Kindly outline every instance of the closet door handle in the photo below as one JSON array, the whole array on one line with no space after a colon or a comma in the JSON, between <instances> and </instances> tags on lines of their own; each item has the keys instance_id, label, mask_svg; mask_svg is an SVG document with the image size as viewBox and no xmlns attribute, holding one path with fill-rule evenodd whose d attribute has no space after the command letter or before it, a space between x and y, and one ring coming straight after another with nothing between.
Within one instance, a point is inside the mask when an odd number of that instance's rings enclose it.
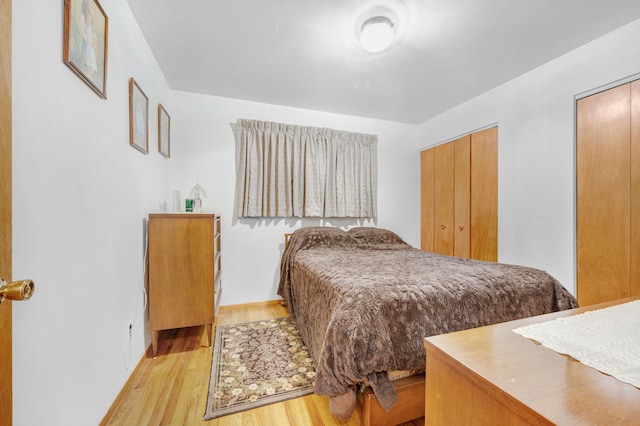
<instances>
[{"instance_id":1,"label":"closet door handle","mask_svg":"<svg viewBox=\"0 0 640 426\"><path fill-rule=\"evenodd\" d=\"M461 226L458 226L459 231L463 231L464 227L460 225Z\"/></svg>"},{"instance_id":2,"label":"closet door handle","mask_svg":"<svg viewBox=\"0 0 640 426\"><path fill-rule=\"evenodd\" d=\"M446 227L444 224L441 224L440 226L443 231Z\"/></svg>"}]
</instances>

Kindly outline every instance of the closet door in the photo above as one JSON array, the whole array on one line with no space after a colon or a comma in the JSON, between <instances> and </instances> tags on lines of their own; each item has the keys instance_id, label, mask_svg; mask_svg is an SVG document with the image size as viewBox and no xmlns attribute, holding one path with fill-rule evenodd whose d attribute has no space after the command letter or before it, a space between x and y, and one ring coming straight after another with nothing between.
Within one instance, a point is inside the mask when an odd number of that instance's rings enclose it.
<instances>
[{"instance_id":1,"label":"closet door","mask_svg":"<svg viewBox=\"0 0 640 426\"><path fill-rule=\"evenodd\" d=\"M435 151L433 148L421 152L421 249L427 251L434 252L434 200L435 196L434 191L434 165Z\"/></svg>"},{"instance_id":2,"label":"closet door","mask_svg":"<svg viewBox=\"0 0 640 426\"><path fill-rule=\"evenodd\" d=\"M631 217L630 202L631 188L630 131L630 85L628 84L579 100L577 104L577 143L576 152L577 190L577 295L580 306L628 297L630 292L630 225Z\"/></svg>"},{"instance_id":3,"label":"closet door","mask_svg":"<svg viewBox=\"0 0 640 426\"><path fill-rule=\"evenodd\" d=\"M498 229L497 180L498 128L496 127L468 135L454 141L421 152L421 249L447 255L491 261L497 261Z\"/></svg>"},{"instance_id":4,"label":"closet door","mask_svg":"<svg viewBox=\"0 0 640 426\"><path fill-rule=\"evenodd\" d=\"M454 255L454 235L453 231L454 223L454 176L455 154L454 143L448 143L434 147L434 171L435 175L434 188L434 252L447 255Z\"/></svg>"},{"instance_id":5,"label":"closet door","mask_svg":"<svg viewBox=\"0 0 640 426\"><path fill-rule=\"evenodd\" d=\"M472 255L470 246L471 242L470 210L471 184L471 136L468 135L460 139L454 141L454 183L455 187L454 206L454 256L468 258Z\"/></svg>"},{"instance_id":6,"label":"closet door","mask_svg":"<svg viewBox=\"0 0 640 426\"><path fill-rule=\"evenodd\" d=\"M631 83L631 147L631 248L630 252L631 258L631 281L630 290L632 296L640 295L640 79Z\"/></svg>"},{"instance_id":7,"label":"closet door","mask_svg":"<svg viewBox=\"0 0 640 426\"><path fill-rule=\"evenodd\" d=\"M497 261L498 255L498 126L471 134L471 208L470 212L471 232L471 258L490 261Z\"/></svg>"}]
</instances>

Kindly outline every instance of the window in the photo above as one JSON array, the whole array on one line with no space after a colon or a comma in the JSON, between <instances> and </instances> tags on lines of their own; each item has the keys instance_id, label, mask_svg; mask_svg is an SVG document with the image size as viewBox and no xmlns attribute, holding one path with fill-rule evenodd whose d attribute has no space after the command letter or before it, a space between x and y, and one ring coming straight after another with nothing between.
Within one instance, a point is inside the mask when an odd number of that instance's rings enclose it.
<instances>
[{"instance_id":1,"label":"window","mask_svg":"<svg viewBox=\"0 0 640 426\"><path fill-rule=\"evenodd\" d=\"M323 128L308 127L252 120L238 119L236 125L236 205L238 217L346 217L375 218L377 214L377 136Z\"/></svg>"}]
</instances>

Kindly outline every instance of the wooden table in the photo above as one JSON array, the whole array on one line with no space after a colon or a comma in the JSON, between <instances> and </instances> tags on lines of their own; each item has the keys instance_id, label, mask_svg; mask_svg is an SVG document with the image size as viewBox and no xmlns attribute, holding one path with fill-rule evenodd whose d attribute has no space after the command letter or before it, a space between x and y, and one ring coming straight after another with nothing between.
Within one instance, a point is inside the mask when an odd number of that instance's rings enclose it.
<instances>
[{"instance_id":1,"label":"wooden table","mask_svg":"<svg viewBox=\"0 0 640 426\"><path fill-rule=\"evenodd\" d=\"M510 425L543 424L576 425L623 425L640 424L640 389L610 377L513 332L516 327L550 320L637 299L633 298L616 302L597 305L426 338L425 425Z\"/></svg>"}]
</instances>

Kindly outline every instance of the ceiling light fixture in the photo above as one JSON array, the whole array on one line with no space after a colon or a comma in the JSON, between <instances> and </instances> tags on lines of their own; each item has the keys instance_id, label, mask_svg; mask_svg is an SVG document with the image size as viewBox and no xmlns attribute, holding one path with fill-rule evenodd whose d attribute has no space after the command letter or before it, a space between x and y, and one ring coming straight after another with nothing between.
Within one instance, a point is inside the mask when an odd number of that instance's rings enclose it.
<instances>
[{"instance_id":1,"label":"ceiling light fixture","mask_svg":"<svg viewBox=\"0 0 640 426\"><path fill-rule=\"evenodd\" d=\"M380 52L386 49L392 43L394 36L394 24L390 19L384 16L376 16L368 19L362 24L361 28L360 41L363 47L368 51L374 53Z\"/></svg>"}]
</instances>

